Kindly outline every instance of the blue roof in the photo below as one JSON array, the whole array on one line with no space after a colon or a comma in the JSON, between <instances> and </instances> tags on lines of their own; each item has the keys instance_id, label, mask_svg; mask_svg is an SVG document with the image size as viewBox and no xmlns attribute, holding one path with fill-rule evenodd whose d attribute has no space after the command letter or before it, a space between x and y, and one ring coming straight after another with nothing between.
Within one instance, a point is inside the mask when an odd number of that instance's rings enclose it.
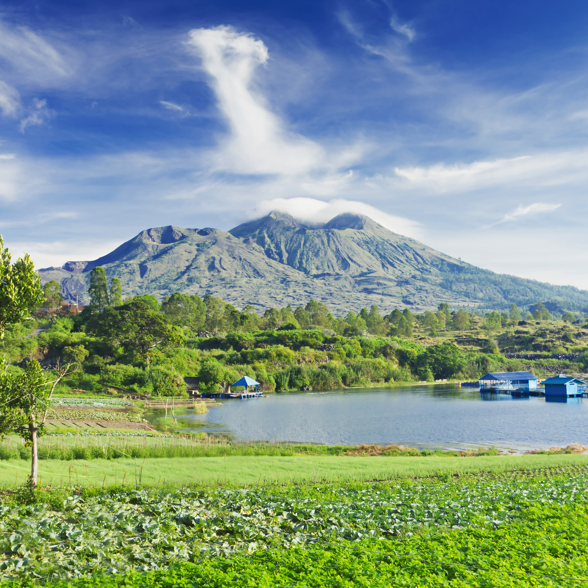
<instances>
[{"instance_id":1,"label":"blue roof","mask_svg":"<svg viewBox=\"0 0 588 588\"><path fill-rule=\"evenodd\" d=\"M479 380L500 381L525 380L537 380L536 376L529 372L498 372L494 373L488 373Z\"/></svg>"},{"instance_id":2,"label":"blue roof","mask_svg":"<svg viewBox=\"0 0 588 588\"><path fill-rule=\"evenodd\" d=\"M564 374L560 374L560 375L552 377L544 381L542 385L561 385L569 383L574 383L585 384L587 383L577 378L565 376Z\"/></svg>"},{"instance_id":3,"label":"blue roof","mask_svg":"<svg viewBox=\"0 0 588 588\"><path fill-rule=\"evenodd\" d=\"M247 376L244 376L232 385L232 387L242 387L255 386L260 385L260 383L252 379Z\"/></svg>"}]
</instances>

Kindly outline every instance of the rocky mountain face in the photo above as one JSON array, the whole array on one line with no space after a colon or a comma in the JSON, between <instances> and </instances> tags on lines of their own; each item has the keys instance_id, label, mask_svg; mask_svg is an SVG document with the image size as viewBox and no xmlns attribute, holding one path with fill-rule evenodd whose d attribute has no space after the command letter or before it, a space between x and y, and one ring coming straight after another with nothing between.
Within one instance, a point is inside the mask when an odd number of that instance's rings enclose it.
<instances>
[{"instance_id":1,"label":"rocky mountain face","mask_svg":"<svg viewBox=\"0 0 588 588\"><path fill-rule=\"evenodd\" d=\"M263 218L243 224L227 232L211 228L185 229L172 226L148 229L101 258L90 262L70 261L60 268L47 268L39 271L44 282L54 279L61 283L66 298L85 301L90 271L97 266L104 267L108 276L121 278L124 295L151 294L160 298L178 291L191 294L220 296L240 309L250 303L259 310L274 306L305 304L311 298L323 302L337 314L377 304L384 311L406 306L418 311L446 302L453 306L505 307L514 302L523 306L542 300L555 300L567 307L588 308L588 292L569 287L560 287L493 273L462 262L436 251L419 242L389 231L367 217L354 214L341 214L325 224L312 226L283 213L273 212Z\"/></svg>"}]
</instances>

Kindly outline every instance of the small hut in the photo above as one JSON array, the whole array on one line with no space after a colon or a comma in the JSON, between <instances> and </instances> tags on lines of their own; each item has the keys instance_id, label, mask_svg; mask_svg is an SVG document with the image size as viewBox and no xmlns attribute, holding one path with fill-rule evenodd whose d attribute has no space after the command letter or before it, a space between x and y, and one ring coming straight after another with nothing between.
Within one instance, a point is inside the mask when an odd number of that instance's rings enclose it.
<instances>
[{"instance_id":1,"label":"small hut","mask_svg":"<svg viewBox=\"0 0 588 588\"><path fill-rule=\"evenodd\" d=\"M238 381L231 385L232 393L233 396L244 398L259 396L262 394L259 390L260 383L252 379L247 376L244 376L238 380Z\"/></svg>"},{"instance_id":2,"label":"small hut","mask_svg":"<svg viewBox=\"0 0 588 588\"><path fill-rule=\"evenodd\" d=\"M586 386L586 382L574 377L569 377L563 374L559 374L544 381L545 393L546 398L551 397L573 397L582 395Z\"/></svg>"}]
</instances>

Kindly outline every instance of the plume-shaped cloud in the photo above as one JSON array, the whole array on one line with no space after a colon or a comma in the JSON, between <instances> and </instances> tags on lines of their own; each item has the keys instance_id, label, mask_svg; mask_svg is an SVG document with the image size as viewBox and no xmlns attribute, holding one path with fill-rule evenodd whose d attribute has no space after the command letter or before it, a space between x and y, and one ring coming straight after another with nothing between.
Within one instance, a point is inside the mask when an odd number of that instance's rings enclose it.
<instances>
[{"instance_id":1,"label":"plume-shaped cloud","mask_svg":"<svg viewBox=\"0 0 588 588\"><path fill-rule=\"evenodd\" d=\"M268 50L263 42L248 34L241 33L228 25L212 28L191 30L189 44L197 51L202 60L203 67L211 79L211 85L216 95L219 108L230 128L231 134L218 156L217 164L219 168L238 173L253 174L295 174L308 172L323 165L324 155L321 147L308 139L286 130L281 120L269 108L260 92L254 88L254 72L268 62Z\"/></svg>"}]
</instances>

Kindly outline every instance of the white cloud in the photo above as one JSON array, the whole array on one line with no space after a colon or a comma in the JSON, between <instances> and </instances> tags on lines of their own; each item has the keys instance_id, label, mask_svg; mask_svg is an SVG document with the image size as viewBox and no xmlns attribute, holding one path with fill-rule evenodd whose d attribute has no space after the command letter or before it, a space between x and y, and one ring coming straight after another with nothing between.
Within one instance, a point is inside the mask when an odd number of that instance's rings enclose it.
<instances>
[{"instance_id":1,"label":"white cloud","mask_svg":"<svg viewBox=\"0 0 588 588\"><path fill-rule=\"evenodd\" d=\"M172 102L160 100L160 103L165 109L177 112L183 113L187 110L185 108Z\"/></svg>"},{"instance_id":2,"label":"white cloud","mask_svg":"<svg viewBox=\"0 0 588 588\"><path fill-rule=\"evenodd\" d=\"M561 207L561 204L536 203L526 206L519 205L515 210L509 213L505 214L504 218L499 222L507 222L516 220L522 217L552 212Z\"/></svg>"},{"instance_id":3,"label":"white cloud","mask_svg":"<svg viewBox=\"0 0 588 588\"><path fill-rule=\"evenodd\" d=\"M326 201L310 198L295 197L297 198L280 198L263 201L259 203L251 214L251 218L261 217L275 210L287 213L301 220L316 223L325 223L340 214L348 212L365 215L391 231L411 237L419 238L421 233L419 224L409 219L397 216L390 215L374 207L363 202L340 199Z\"/></svg>"},{"instance_id":4,"label":"white cloud","mask_svg":"<svg viewBox=\"0 0 588 588\"><path fill-rule=\"evenodd\" d=\"M15 116L18 112L20 108L20 96L17 90L3 81L0 81L0 109L4 115L11 116Z\"/></svg>"},{"instance_id":5,"label":"white cloud","mask_svg":"<svg viewBox=\"0 0 588 588\"><path fill-rule=\"evenodd\" d=\"M0 201L11 201L17 198L20 191L20 185L22 180L21 175L21 168L19 163L13 154L2 154L0 157Z\"/></svg>"},{"instance_id":6,"label":"white cloud","mask_svg":"<svg viewBox=\"0 0 588 588\"><path fill-rule=\"evenodd\" d=\"M254 72L261 66L266 65L269 57L267 48L264 43L248 34L239 33L232 27L220 26L215 28L191 30L188 44L196 50L202 59L203 68L211 78L211 86L215 92L220 110L230 126L231 135L218 155L216 163L219 169L246 174L299 174L322 168L325 164L324 151L319 145L299 135L287 131L278 116L271 112L259 90L254 87Z\"/></svg>"},{"instance_id":7,"label":"white cloud","mask_svg":"<svg viewBox=\"0 0 588 588\"><path fill-rule=\"evenodd\" d=\"M18 71L22 74L27 73L45 78L51 76L64 76L69 75L70 69L61 53L49 42L26 27L12 27L0 21L0 56L7 61Z\"/></svg>"},{"instance_id":8,"label":"white cloud","mask_svg":"<svg viewBox=\"0 0 588 588\"><path fill-rule=\"evenodd\" d=\"M55 112L47 108L47 101L35 98L33 100L29 115L24 118L20 121L20 129L23 134L27 126L39 126L47 123L52 118L55 116Z\"/></svg>"},{"instance_id":9,"label":"white cloud","mask_svg":"<svg viewBox=\"0 0 588 588\"><path fill-rule=\"evenodd\" d=\"M416 35L416 31L409 25L405 23L401 23L394 15L391 19L390 24L391 28L396 32L406 37L409 41L413 41Z\"/></svg>"},{"instance_id":10,"label":"white cloud","mask_svg":"<svg viewBox=\"0 0 588 588\"><path fill-rule=\"evenodd\" d=\"M423 194L444 194L450 192L477 191L503 186L511 190L515 184L520 187L546 187L566 184L571 185L588 179L588 169L586 165L588 158L588 150L546 152L506 159L480 161L464 164L449 164L441 163L426 167L394 167L396 178L395 186L401 189L419 190Z\"/></svg>"}]
</instances>

